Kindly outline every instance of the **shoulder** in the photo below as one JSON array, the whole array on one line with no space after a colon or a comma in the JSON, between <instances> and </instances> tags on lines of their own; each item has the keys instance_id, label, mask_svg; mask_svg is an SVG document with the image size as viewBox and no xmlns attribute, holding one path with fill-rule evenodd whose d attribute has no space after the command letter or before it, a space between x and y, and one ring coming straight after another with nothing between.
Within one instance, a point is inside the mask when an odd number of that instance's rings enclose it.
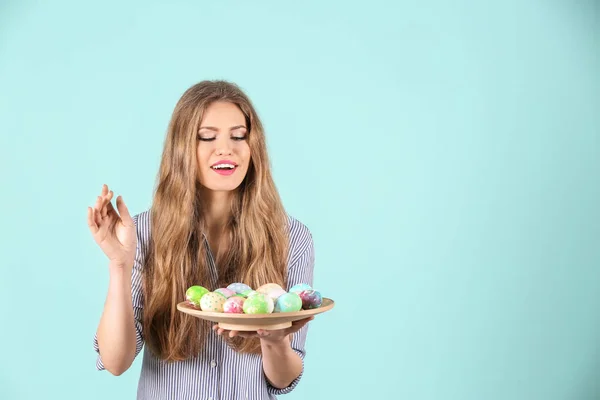
<instances>
[{"instance_id":1,"label":"shoulder","mask_svg":"<svg viewBox=\"0 0 600 400\"><path fill-rule=\"evenodd\" d=\"M148 209L143 211L132 216L132 217L137 227L139 223L143 224L148 224L150 221L150 209Z\"/></svg>"},{"instance_id":2,"label":"shoulder","mask_svg":"<svg viewBox=\"0 0 600 400\"><path fill-rule=\"evenodd\" d=\"M288 214L288 225L289 229L290 241L291 248L305 248L312 244L313 239L312 234L309 228L303 223L294 217Z\"/></svg>"},{"instance_id":3,"label":"shoulder","mask_svg":"<svg viewBox=\"0 0 600 400\"><path fill-rule=\"evenodd\" d=\"M146 210L132 216L137 231L139 236L145 236L139 234L149 231L151 219L150 210Z\"/></svg>"},{"instance_id":4,"label":"shoulder","mask_svg":"<svg viewBox=\"0 0 600 400\"><path fill-rule=\"evenodd\" d=\"M314 247L313 235L309 228L303 223L294 217L288 214L289 240L289 249L290 263L293 265L296 259L303 256L305 254L313 251Z\"/></svg>"}]
</instances>

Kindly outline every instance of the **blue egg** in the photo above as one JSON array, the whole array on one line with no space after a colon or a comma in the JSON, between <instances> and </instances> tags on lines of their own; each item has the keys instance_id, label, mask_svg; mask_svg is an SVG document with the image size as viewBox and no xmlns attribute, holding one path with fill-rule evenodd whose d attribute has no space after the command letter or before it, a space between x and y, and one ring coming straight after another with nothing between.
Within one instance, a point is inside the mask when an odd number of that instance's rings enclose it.
<instances>
[{"instance_id":1,"label":"blue egg","mask_svg":"<svg viewBox=\"0 0 600 400\"><path fill-rule=\"evenodd\" d=\"M290 288L289 292L294 293L299 293L305 290L311 290L312 288L311 286L305 283L300 283L295 285Z\"/></svg>"},{"instance_id":2,"label":"blue egg","mask_svg":"<svg viewBox=\"0 0 600 400\"><path fill-rule=\"evenodd\" d=\"M240 294L243 292L250 290L252 290L251 287L243 283L238 283L233 283L226 287L229 289L239 294Z\"/></svg>"},{"instance_id":3,"label":"blue egg","mask_svg":"<svg viewBox=\"0 0 600 400\"><path fill-rule=\"evenodd\" d=\"M274 312L296 312L301 310L302 306L302 300L297 293L289 292L291 293L286 293L279 296L275 304Z\"/></svg>"}]
</instances>

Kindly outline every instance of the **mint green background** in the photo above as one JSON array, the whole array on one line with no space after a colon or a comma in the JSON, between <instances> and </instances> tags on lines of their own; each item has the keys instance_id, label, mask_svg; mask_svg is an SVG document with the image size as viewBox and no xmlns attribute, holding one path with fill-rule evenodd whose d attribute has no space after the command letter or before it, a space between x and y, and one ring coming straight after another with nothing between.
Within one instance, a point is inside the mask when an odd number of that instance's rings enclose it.
<instances>
[{"instance_id":1,"label":"mint green background","mask_svg":"<svg viewBox=\"0 0 600 400\"><path fill-rule=\"evenodd\" d=\"M275 177L287 209L313 230L317 254L315 286L338 303L335 309L313 321L308 339L305 377L289 399L542 400L600 399L600 16L598 1L509 1L345 2L208 1L142 2L13 1L0 3L0 128L2 211L0 301L0 399L133 399L142 358L121 378L95 371L92 339L104 302L108 275L104 256L95 245L86 227L86 207L92 204L103 183L109 183L135 213L149 208L166 126L175 102L187 87L204 78L225 78L239 83L253 99L266 126Z\"/></svg>"}]
</instances>

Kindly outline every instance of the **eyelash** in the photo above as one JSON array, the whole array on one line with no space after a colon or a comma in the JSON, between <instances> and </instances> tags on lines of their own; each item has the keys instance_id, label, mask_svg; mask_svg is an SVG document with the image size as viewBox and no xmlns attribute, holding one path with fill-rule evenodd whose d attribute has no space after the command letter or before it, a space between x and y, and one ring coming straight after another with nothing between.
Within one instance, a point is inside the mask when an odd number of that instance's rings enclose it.
<instances>
[{"instance_id":1,"label":"eyelash","mask_svg":"<svg viewBox=\"0 0 600 400\"><path fill-rule=\"evenodd\" d=\"M216 139L214 138L203 138L198 135L198 140L205 141L212 141ZM246 139L246 136L242 137L232 137L231 139L235 141L242 141Z\"/></svg>"}]
</instances>

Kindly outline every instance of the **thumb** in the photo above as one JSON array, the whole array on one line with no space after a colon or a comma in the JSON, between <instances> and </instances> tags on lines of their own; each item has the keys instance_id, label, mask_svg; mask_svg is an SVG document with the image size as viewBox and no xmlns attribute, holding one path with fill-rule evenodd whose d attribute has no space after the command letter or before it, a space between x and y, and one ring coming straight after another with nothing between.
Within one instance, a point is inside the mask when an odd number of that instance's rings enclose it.
<instances>
[{"instance_id":1,"label":"thumb","mask_svg":"<svg viewBox=\"0 0 600 400\"><path fill-rule=\"evenodd\" d=\"M122 197L123 196L118 196L116 201L118 210L124 225L129 226L133 226L133 220L125 203Z\"/></svg>"}]
</instances>

